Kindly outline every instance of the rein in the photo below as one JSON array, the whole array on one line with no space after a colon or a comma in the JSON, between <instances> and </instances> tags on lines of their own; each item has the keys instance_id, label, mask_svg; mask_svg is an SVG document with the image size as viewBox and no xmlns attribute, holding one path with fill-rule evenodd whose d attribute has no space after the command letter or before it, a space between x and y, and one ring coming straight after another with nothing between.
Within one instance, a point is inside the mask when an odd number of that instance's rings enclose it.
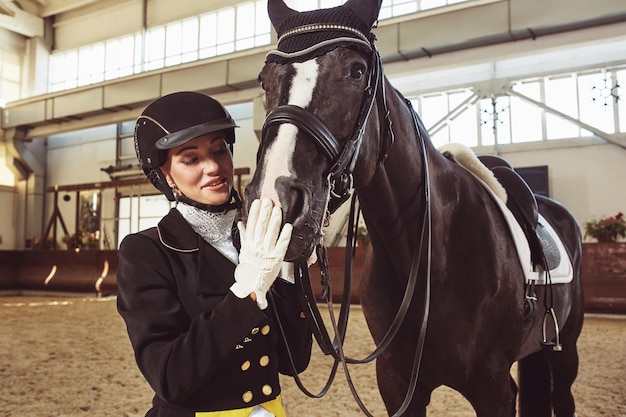
<instances>
[{"instance_id":1,"label":"rein","mask_svg":"<svg viewBox=\"0 0 626 417\"><path fill-rule=\"evenodd\" d=\"M408 391L400 407L393 416L400 416L407 410L416 388L426 333L430 304L430 290L432 233L430 199L430 181L426 149L418 118L410 103L405 100L411 111L414 125L420 141L424 173L424 198L426 209L419 232L420 240L414 251L407 284L400 306L388 331L372 353L362 359L355 359L345 356L343 349L348 320L356 234L356 194L352 195L349 224L353 225L347 233L343 299L341 303L338 323L335 318L332 304L331 287L326 250L321 244L317 248L323 291L322 297L327 305L334 334L332 341L320 313L311 285L307 262L297 262L295 270L299 295L299 300L314 336L323 353L334 358L333 366L326 384L318 394L313 394L305 388L296 371L294 362L279 316L275 314L288 354L296 384L308 397L319 398L326 394L334 379L338 365L342 364L351 392L362 411L368 416L373 417L361 400L353 384L347 365L368 363L377 358L393 341L406 317L417 284L423 248L426 248L427 260L423 315L415 353ZM324 124L313 114L297 106L289 105L278 106L268 113L263 127L262 138L270 126L286 123L293 124L306 133L333 163L327 175L328 194L327 201L327 210L332 213L351 196L353 184L353 172L364 135L367 122L380 87L387 123L387 133L392 137L389 142L393 143L393 134L385 97L380 56L374 47L370 76L352 137L342 146ZM387 147L378 159L381 164L386 157Z\"/></svg>"}]
</instances>

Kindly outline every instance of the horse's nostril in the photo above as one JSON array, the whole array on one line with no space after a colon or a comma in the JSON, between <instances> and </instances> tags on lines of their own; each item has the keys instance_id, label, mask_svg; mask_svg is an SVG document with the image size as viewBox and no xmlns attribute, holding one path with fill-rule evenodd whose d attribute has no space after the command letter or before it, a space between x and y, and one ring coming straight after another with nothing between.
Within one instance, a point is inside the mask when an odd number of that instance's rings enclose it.
<instances>
[{"instance_id":1,"label":"horse's nostril","mask_svg":"<svg viewBox=\"0 0 626 417\"><path fill-rule=\"evenodd\" d=\"M244 198L246 202L251 202L255 199L259 198L258 192L256 187L251 183L245 188L244 193Z\"/></svg>"},{"instance_id":2,"label":"horse's nostril","mask_svg":"<svg viewBox=\"0 0 626 417\"><path fill-rule=\"evenodd\" d=\"M293 188L290 193L289 193L283 206L285 213L285 222L288 222L292 224L296 224L298 219L305 216L305 201L304 194L303 190L297 188Z\"/></svg>"},{"instance_id":3,"label":"horse's nostril","mask_svg":"<svg viewBox=\"0 0 626 417\"><path fill-rule=\"evenodd\" d=\"M279 179L276 184L281 206L282 206L284 217L284 222L290 223L295 226L297 226L310 216L309 197L309 191L301 185L287 179L281 180Z\"/></svg>"}]
</instances>

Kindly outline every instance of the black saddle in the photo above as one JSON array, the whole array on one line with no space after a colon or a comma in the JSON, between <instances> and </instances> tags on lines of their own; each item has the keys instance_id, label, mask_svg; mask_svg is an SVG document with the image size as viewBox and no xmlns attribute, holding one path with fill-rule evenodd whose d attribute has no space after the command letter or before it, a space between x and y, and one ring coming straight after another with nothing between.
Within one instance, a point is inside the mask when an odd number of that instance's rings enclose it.
<instances>
[{"instance_id":1,"label":"black saddle","mask_svg":"<svg viewBox=\"0 0 626 417\"><path fill-rule=\"evenodd\" d=\"M560 254L554 240L544 226L538 223L538 205L534 194L526 182L513 168L507 161L500 157L491 155L477 156L481 162L492 171L494 175L505 189L508 195L507 206L521 227L529 243L532 263L535 267L539 266L543 269L552 270L560 264Z\"/></svg>"}]
</instances>

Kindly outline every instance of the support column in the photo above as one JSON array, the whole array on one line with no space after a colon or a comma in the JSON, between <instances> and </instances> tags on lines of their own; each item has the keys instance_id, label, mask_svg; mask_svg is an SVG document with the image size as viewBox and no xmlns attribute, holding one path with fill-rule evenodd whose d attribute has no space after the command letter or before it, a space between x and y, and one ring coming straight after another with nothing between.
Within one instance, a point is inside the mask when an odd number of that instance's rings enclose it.
<instances>
[{"instance_id":1,"label":"support column","mask_svg":"<svg viewBox=\"0 0 626 417\"><path fill-rule=\"evenodd\" d=\"M20 249L30 248L35 237L42 235L44 226L45 174L46 149L43 140L24 141L25 129L18 128L5 131L5 135L7 147L7 166L15 174L18 195L17 204L16 247Z\"/></svg>"}]
</instances>

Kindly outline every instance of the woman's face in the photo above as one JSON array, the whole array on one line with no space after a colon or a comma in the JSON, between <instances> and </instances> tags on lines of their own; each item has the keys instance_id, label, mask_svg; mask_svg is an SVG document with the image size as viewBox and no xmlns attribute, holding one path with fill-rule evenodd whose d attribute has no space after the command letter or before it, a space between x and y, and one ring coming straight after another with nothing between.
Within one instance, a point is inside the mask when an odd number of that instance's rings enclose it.
<instances>
[{"instance_id":1,"label":"woman's face","mask_svg":"<svg viewBox=\"0 0 626 417\"><path fill-rule=\"evenodd\" d=\"M214 132L193 139L182 145L168 150L168 156L167 160L162 168L170 185L173 189L177 188L181 194L199 203L214 205L220 205L229 201L233 184L233 158L223 132Z\"/></svg>"}]
</instances>

